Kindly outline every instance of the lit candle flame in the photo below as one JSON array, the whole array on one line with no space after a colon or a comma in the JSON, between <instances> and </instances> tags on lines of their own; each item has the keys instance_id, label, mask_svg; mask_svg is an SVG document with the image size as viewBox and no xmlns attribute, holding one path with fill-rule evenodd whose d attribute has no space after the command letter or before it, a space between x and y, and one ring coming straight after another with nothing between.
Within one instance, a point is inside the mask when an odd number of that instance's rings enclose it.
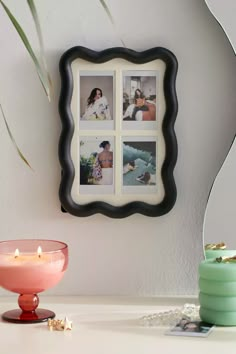
<instances>
[{"instance_id":1,"label":"lit candle flame","mask_svg":"<svg viewBox=\"0 0 236 354\"><path fill-rule=\"evenodd\" d=\"M39 258L40 258L42 254L42 249L40 245L37 250L37 254Z\"/></svg>"},{"instance_id":2,"label":"lit candle flame","mask_svg":"<svg viewBox=\"0 0 236 354\"><path fill-rule=\"evenodd\" d=\"M15 258L19 257L19 253L20 255L18 247L15 251L14 256Z\"/></svg>"}]
</instances>

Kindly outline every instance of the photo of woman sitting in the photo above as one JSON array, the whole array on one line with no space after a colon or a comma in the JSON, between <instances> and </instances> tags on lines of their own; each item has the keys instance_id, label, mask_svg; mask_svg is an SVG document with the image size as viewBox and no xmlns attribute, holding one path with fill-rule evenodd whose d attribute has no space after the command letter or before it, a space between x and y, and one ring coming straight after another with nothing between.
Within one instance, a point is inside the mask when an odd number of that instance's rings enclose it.
<instances>
[{"instance_id":1,"label":"photo of woman sitting","mask_svg":"<svg viewBox=\"0 0 236 354\"><path fill-rule=\"evenodd\" d=\"M134 98L134 103L130 104L126 110L123 117L123 120L138 121L152 121L156 120L156 106L155 102L150 100L146 100L145 96L141 90L136 88Z\"/></svg>"},{"instance_id":2,"label":"photo of woman sitting","mask_svg":"<svg viewBox=\"0 0 236 354\"><path fill-rule=\"evenodd\" d=\"M111 120L111 116L108 102L107 98L103 95L102 90L99 88L95 88L91 91L90 95L87 100L87 105L85 111L85 112L82 116L81 120Z\"/></svg>"}]
</instances>

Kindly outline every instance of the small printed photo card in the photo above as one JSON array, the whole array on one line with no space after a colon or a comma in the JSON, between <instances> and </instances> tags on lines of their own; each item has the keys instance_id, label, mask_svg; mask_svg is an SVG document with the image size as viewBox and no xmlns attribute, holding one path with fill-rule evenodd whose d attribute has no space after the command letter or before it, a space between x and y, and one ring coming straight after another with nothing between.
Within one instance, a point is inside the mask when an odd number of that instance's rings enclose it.
<instances>
[{"instance_id":1,"label":"small printed photo card","mask_svg":"<svg viewBox=\"0 0 236 354\"><path fill-rule=\"evenodd\" d=\"M201 321L190 321L186 319L183 319L172 328L165 333L166 335L181 336L206 337L207 337L212 330L215 326L216 325L211 324Z\"/></svg>"},{"instance_id":2,"label":"small printed photo card","mask_svg":"<svg viewBox=\"0 0 236 354\"><path fill-rule=\"evenodd\" d=\"M157 192L157 176L156 178L157 170L157 139L154 137L123 137L123 159L122 163L123 167L122 174L123 186L122 191L127 194L132 193L137 194L141 193L150 194Z\"/></svg>"},{"instance_id":3,"label":"small printed photo card","mask_svg":"<svg viewBox=\"0 0 236 354\"><path fill-rule=\"evenodd\" d=\"M160 74L158 70L131 70L129 71L123 71L123 100L122 113L123 125L124 129L134 129L138 130L149 129L157 129L157 120L159 105L157 93L159 93L159 76Z\"/></svg>"},{"instance_id":4,"label":"small printed photo card","mask_svg":"<svg viewBox=\"0 0 236 354\"><path fill-rule=\"evenodd\" d=\"M102 129L113 129L114 127L115 108L114 107L114 71L86 71L81 70L77 78L78 82L77 81L79 95L78 100L78 106L79 126L78 124L79 129L95 130Z\"/></svg>"},{"instance_id":5,"label":"small printed photo card","mask_svg":"<svg viewBox=\"0 0 236 354\"><path fill-rule=\"evenodd\" d=\"M80 138L79 151L80 162L79 171L79 183L80 181L79 188L81 194L100 194L110 194L114 193L114 179L113 162L114 140L112 136L107 137L97 136L90 136L86 137L84 136Z\"/></svg>"}]
</instances>

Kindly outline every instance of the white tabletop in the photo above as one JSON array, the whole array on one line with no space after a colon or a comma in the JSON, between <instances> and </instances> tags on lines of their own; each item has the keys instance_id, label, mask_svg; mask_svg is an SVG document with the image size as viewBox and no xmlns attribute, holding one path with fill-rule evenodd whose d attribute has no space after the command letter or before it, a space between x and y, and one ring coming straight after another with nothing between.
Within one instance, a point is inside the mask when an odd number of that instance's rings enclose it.
<instances>
[{"instance_id":1,"label":"white tabletop","mask_svg":"<svg viewBox=\"0 0 236 354\"><path fill-rule=\"evenodd\" d=\"M186 303L197 303L197 299L185 298L173 298L165 299L157 298L147 299L143 298L91 297L56 297L50 298L41 296L40 307L49 309L55 312L58 319L62 319L66 316L73 321L73 331L58 332L48 330L47 323L31 324L14 324L0 321L0 336L1 354L72 354L76 353L89 354L156 354L161 353L165 354L186 353L191 349L191 354L201 354L208 353L221 354L229 350L234 350L236 342L236 327L218 327L206 338L180 337L168 336L164 335L168 327L144 327L140 325L140 317L144 315L177 308ZM16 297L7 298L1 297L0 302L0 313L16 308Z\"/></svg>"}]
</instances>

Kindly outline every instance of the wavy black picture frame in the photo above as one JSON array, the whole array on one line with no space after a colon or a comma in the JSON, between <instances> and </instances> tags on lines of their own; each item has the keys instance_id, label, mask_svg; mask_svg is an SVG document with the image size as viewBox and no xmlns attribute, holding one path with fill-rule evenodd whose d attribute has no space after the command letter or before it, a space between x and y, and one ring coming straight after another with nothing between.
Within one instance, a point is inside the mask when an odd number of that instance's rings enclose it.
<instances>
[{"instance_id":1,"label":"wavy black picture frame","mask_svg":"<svg viewBox=\"0 0 236 354\"><path fill-rule=\"evenodd\" d=\"M151 217L155 217L163 215L169 212L173 207L176 201L177 193L173 173L177 158L177 144L174 126L178 109L178 105L175 86L178 64L177 60L174 54L166 48L158 47L153 48L140 52L125 48L116 47L97 52L81 46L76 46L66 51L61 57L59 67L61 78L61 89L59 101L59 111L61 119L62 127L59 144L59 158L62 171L59 192L59 197L63 211L65 211L75 216L86 217L98 213L114 218L122 218L127 217L135 213L139 213ZM158 59L163 60L166 66L164 77L164 84L163 88L166 107L162 125L162 131L165 143L165 158L162 166L161 173L164 189L164 199L159 203L154 205L141 201L133 201L121 206L114 206L108 203L101 201L96 201L81 205L76 203L73 199L71 194L72 186L75 175L75 167L73 163L70 150L72 138L74 133L74 119L71 110L71 103L73 91L73 78L71 66L72 62L78 58L97 64L106 62L115 58L120 58L136 64L143 64Z\"/></svg>"}]
</instances>

